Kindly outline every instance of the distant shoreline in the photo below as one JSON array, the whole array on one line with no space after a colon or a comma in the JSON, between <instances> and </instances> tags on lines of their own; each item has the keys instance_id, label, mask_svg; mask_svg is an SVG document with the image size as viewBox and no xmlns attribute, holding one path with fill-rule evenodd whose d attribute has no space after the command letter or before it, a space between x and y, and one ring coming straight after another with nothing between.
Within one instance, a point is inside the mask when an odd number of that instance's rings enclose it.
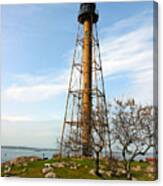
<instances>
[{"instance_id":1,"label":"distant shoreline","mask_svg":"<svg viewBox=\"0 0 163 186\"><path fill-rule=\"evenodd\" d=\"M19 149L20 151L20 149L24 150L28 150L41 151L58 151L58 149L49 148L45 148L33 147L19 146L9 146L3 145L2 144L1 149Z\"/></svg>"}]
</instances>

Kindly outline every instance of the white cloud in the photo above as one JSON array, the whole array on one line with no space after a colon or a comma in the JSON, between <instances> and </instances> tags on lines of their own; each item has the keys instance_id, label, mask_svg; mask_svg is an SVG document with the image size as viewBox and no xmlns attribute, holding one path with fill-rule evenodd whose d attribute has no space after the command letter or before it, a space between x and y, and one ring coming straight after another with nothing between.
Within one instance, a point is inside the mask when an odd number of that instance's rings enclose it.
<instances>
[{"instance_id":1,"label":"white cloud","mask_svg":"<svg viewBox=\"0 0 163 186\"><path fill-rule=\"evenodd\" d=\"M5 115L1 117L1 120L4 121L15 122L19 122L23 121L24 122L28 121L32 121L32 118L28 116L14 115Z\"/></svg>"},{"instance_id":2,"label":"white cloud","mask_svg":"<svg viewBox=\"0 0 163 186\"><path fill-rule=\"evenodd\" d=\"M67 82L68 73L69 73L67 69L60 70L52 69L46 69L46 73L45 71L38 74L24 73L26 74L16 74L12 77L14 81L16 84L21 85L30 85L43 84L47 84L64 83L66 80Z\"/></svg>"},{"instance_id":3,"label":"white cloud","mask_svg":"<svg viewBox=\"0 0 163 186\"><path fill-rule=\"evenodd\" d=\"M14 79L14 84L13 84L3 91L2 98L9 101L14 100L14 101L27 102L34 102L48 100L55 97L66 91L67 85L67 72L66 70L57 76L55 72L53 75L51 74L34 75L30 74L20 74L15 76Z\"/></svg>"},{"instance_id":4,"label":"white cloud","mask_svg":"<svg viewBox=\"0 0 163 186\"><path fill-rule=\"evenodd\" d=\"M147 12L137 16L131 17L125 20L121 20L113 25L110 30L105 27L105 37L101 42L101 49L104 73L105 78L109 81L115 80L116 78L118 79L125 74L127 77L126 81L130 81L131 86L129 88L126 92L119 91L119 96L126 95L124 96L134 97L141 102L148 102L152 103L153 90L153 30L152 19L151 15L146 16ZM129 29L127 30L129 31L120 33L120 31L124 29L124 27ZM115 31L111 34L111 30Z\"/></svg>"},{"instance_id":5,"label":"white cloud","mask_svg":"<svg viewBox=\"0 0 163 186\"><path fill-rule=\"evenodd\" d=\"M36 84L37 85L28 86L30 85L26 86L27 85L21 86L17 85L13 85L7 89L4 93L5 94L4 97L6 96L6 99L11 100L21 101L25 102L32 101L32 102L37 101L41 101L49 99L60 94L64 91L65 91L66 87L64 84L48 84L44 85Z\"/></svg>"},{"instance_id":6,"label":"white cloud","mask_svg":"<svg viewBox=\"0 0 163 186\"><path fill-rule=\"evenodd\" d=\"M102 54L104 73L104 75L107 76L115 74L119 72L128 71L135 71L141 68L151 67L152 63L151 64L152 56L152 41L149 40L152 39L152 27L145 27L138 30L122 35L117 38L112 39L111 41L106 39L102 43L102 48L101 46Z\"/></svg>"}]
</instances>

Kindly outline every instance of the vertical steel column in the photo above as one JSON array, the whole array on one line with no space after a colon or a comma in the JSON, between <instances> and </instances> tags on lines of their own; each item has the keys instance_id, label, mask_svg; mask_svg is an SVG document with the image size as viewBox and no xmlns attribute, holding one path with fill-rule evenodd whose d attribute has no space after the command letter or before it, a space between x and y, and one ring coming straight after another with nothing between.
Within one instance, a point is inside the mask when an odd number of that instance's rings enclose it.
<instances>
[{"instance_id":1,"label":"vertical steel column","mask_svg":"<svg viewBox=\"0 0 163 186\"><path fill-rule=\"evenodd\" d=\"M91 17L89 17L84 21L83 26L84 35L83 40L83 97L82 101L83 107L82 105L83 110L82 111L83 117L82 128L83 126L82 135L83 153L84 156L89 156L91 152L90 151L90 143L91 125L91 106L92 108L91 101L92 103L91 98L92 80L92 24Z\"/></svg>"}]
</instances>

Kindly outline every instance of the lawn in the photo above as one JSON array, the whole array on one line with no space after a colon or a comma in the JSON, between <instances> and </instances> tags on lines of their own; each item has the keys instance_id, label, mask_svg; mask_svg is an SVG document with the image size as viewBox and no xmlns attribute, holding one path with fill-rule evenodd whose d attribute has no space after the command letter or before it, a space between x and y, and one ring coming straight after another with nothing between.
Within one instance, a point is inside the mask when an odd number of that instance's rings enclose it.
<instances>
[{"instance_id":1,"label":"lawn","mask_svg":"<svg viewBox=\"0 0 163 186\"><path fill-rule=\"evenodd\" d=\"M106 160L101 160L100 163L100 176L95 175L95 160L91 159L85 159L87 158L82 159L78 158L59 158L55 159L45 160L40 160L34 161L26 160L26 162L16 164L11 166L7 163L2 164L1 169L1 175L4 177L21 177L38 178L42 178L46 177L44 172L43 174L43 168L47 173L49 168L49 170L55 175L55 178L76 179L95 179L116 180L114 179L122 180L126 179L123 168L123 163L122 161L118 161L116 167L117 165L117 168L115 174L111 174L110 165L110 163ZM146 180L151 181L155 179L156 175L156 174L150 171L153 165L153 164L146 162L140 162L134 161L131 166L132 170L133 180Z\"/></svg>"}]
</instances>

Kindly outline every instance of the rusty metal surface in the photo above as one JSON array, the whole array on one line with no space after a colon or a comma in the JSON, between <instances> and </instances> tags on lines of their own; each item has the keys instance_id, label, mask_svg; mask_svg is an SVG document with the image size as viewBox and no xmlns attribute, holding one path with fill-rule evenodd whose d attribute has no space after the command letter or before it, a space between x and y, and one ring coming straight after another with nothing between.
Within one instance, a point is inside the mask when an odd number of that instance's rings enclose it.
<instances>
[{"instance_id":1,"label":"rusty metal surface","mask_svg":"<svg viewBox=\"0 0 163 186\"><path fill-rule=\"evenodd\" d=\"M83 90L82 107L83 121L82 125L83 129L82 134L83 150L83 154L84 156L88 156L90 153L89 146L90 148L90 140L91 122L91 98L92 80L92 23L91 19L88 19L84 21L83 28L83 35L84 33L83 42Z\"/></svg>"}]
</instances>

